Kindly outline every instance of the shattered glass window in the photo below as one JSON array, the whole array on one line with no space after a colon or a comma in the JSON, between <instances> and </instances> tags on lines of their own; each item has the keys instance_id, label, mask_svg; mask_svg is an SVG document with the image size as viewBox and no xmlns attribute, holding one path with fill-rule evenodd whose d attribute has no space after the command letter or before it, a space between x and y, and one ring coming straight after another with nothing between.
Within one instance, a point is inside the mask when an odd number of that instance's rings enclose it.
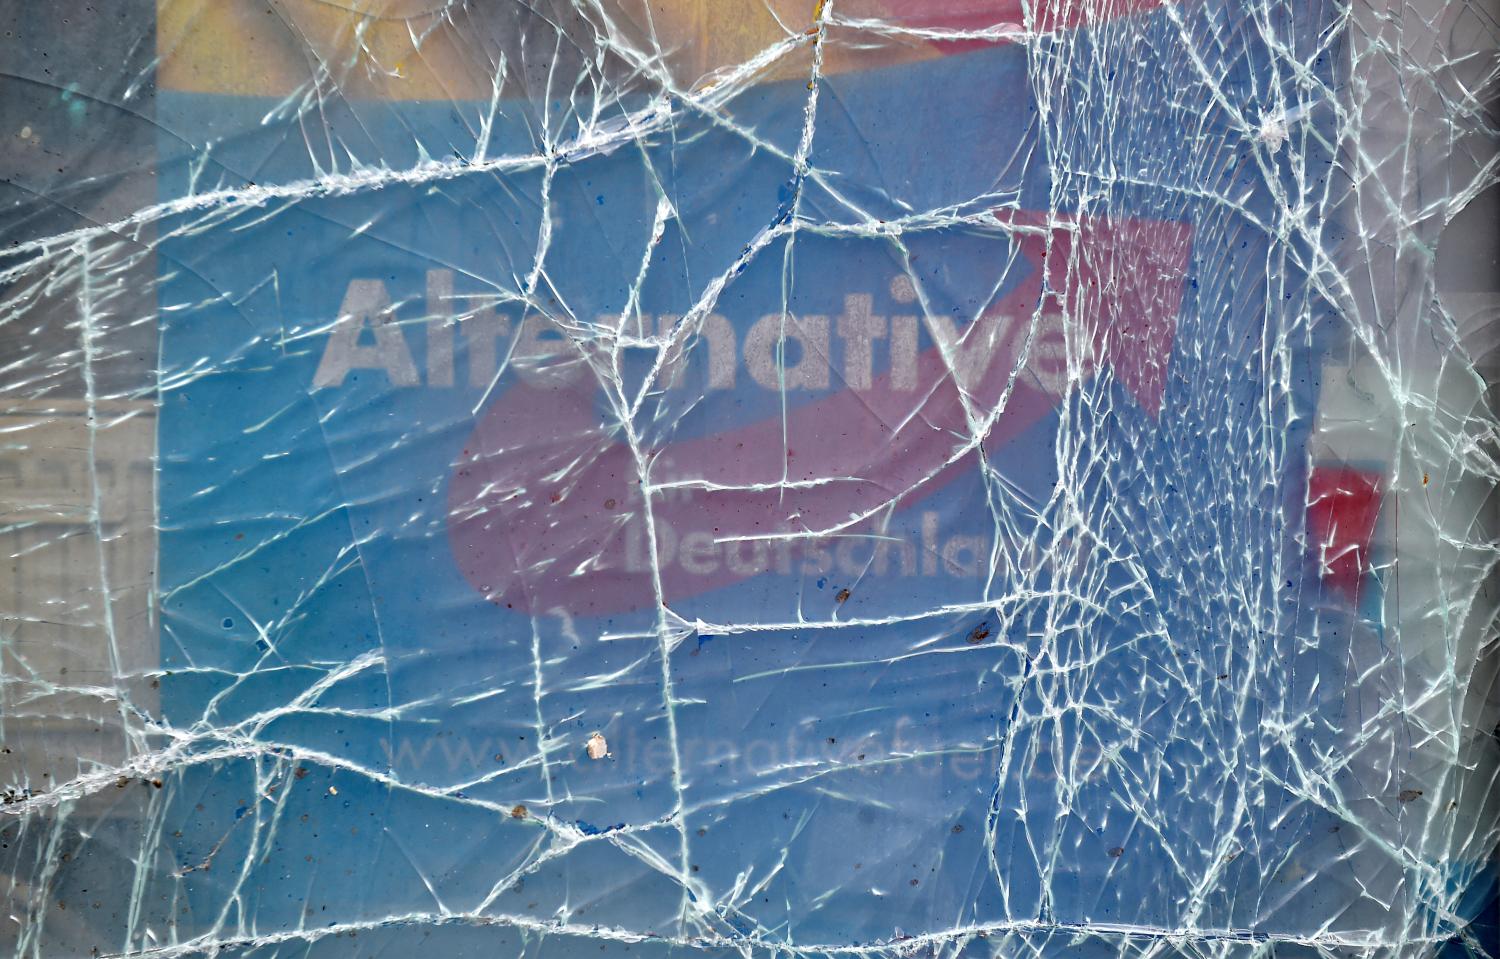
<instances>
[{"instance_id":1,"label":"shattered glass window","mask_svg":"<svg viewBox=\"0 0 1500 959\"><path fill-rule=\"evenodd\" d=\"M1500 955L1496 852L1500 842L1500 498L1499 7L1477 0L8 0L0 20L0 954L20 956L359 956L1140 957Z\"/></svg>"}]
</instances>

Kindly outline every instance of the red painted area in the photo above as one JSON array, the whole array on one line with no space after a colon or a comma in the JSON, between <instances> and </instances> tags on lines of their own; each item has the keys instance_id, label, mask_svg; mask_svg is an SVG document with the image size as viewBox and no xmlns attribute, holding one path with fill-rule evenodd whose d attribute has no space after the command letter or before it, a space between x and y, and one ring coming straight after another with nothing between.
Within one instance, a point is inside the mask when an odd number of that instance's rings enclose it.
<instances>
[{"instance_id":1,"label":"red painted area","mask_svg":"<svg viewBox=\"0 0 1500 959\"><path fill-rule=\"evenodd\" d=\"M1364 574L1369 567L1371 542L1382 504L1382 474L1343 467L1322 466L1312 469L1308 483L1307 520L1309 548L1316 553L1324 582L1351 599L1356 598Z\"/></svg>"},{"instance_id":2,"label":"red painted area","mask_svg":"<svg viewBox=\"0 0 1500 959\"><path fill-rule=\"evenodd\" d=\"M981 347L962 385L936 345L916 355L916 388L900 389L887 371L864 389L845 388L751 424L649 450L652 484L697 481L652 499L654 521L671 527L675 543L718 549L713 564L684 559L659 565L661 595L669 602L776 569L778 543L725 544L728 537L758 537L829 529L894 500L904 509L977 467L975 451L961 453L972 419L1006 404L984 438L991 450L1015 439L1055 409L1067 370L1054 368L1061 360L1062 320L1036 329L1023 374L1014 377L1039 299L1044 313L1060 317L1064 304L1094 345L1085 373L1107 365L1120 385L1153 417L1161 406L1191 242L1191 227L1172 221L1119 220L1048 224L1043 214L1005 214L1022 255L1033 267L1029 276L967 329L964 343ZM497 602L522 611L566 610L575 615L598 615L652 604L657 588L645 557L645 524L638 465L616 426L603 421L592 381L544 386L519 382L502 392L480 418L449 486L450 541L457 563L475 588Z\"/></svg>"},{"instance_id":3,"label":"red painted area","mask_svg":"<svg viewBox=\"0 0 1500 959\"><path fill-rule=\"evenodd\" d=\"M1016 35L1083 28L1160 8L1164 0L1045 0L1024 3L1020 0L909 0L890 4L891 9L884 16L907 27L968 32L999 28L1002 36L996 39L935 40L934 45L943 52L958 53L1006 41L1003 35L1007 26L1012 27Z\"/></svg>"}]
</instances>

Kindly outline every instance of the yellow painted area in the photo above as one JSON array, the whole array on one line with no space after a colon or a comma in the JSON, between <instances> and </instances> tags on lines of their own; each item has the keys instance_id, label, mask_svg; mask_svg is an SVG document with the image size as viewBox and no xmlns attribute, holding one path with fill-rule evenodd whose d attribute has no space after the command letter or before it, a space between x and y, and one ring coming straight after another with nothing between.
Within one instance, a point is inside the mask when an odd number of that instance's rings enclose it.
<instances>
[{"instance_id":1,"label":"yellow painted area","mask_svg":"<svg viewBox=\"0 0 1500 959\"><path fill-rule=\"evenodd\" d=\"M356 99L456 99L489 96L490 75L471 69L458 29L440 13L443 5L419 0L352 0L345 4L312 0L158 0L158 82L162 88L184 91L286 96L296 91L338 93Z\"/></svg>"},{"instance_id":2,"label":"yellow painted area","mask_svg":"<svg viewBox=\"0 0 1500 959\"><path fill-rule=\"evenodd\" d=\"M491 97L495 57L504 50L514 71L520 59L520 38L512 35L519 20L511 3L478 9L431 0L158 0L158 82L162 90L285 97L297 92L354 99L423 100L477 100ZM618 31L637 49L660 47L675 82L684 87L702 86L712 72L748 60L777 41L813 34L827 0L641 0L610 0L606 7ZM869 37L842 43L836 30L825 45L823 71L832 74L937 55L924 44L888 40L871 49ZM806 77L812 65L810 39L760 78L767 81ZM844 0L835 6L839 14L861 17L882 16L899 0ZM531 56L554 28L536 20L529 27ZM562 24L571 35L588 36L584 24Z\"/></svg>"}]
</instances>

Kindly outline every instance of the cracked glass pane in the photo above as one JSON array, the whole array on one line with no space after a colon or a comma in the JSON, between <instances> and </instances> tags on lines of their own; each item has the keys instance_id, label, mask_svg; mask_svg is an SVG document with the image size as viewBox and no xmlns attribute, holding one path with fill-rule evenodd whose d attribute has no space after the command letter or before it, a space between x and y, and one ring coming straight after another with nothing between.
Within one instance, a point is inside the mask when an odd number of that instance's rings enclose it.
<instances>
[{"instance_id":1,"label":"cracked glass pane","mask_svg":"<svg viewBox=\"0 0 1500 959\"><path fill-rule=\"evenodd\" d=\"M1500 175L1500 21L1491 0L237 0L0 1L0 815L0 951L13 956L673 955L756 956L1499 956L1500 588Z\"/></svg>"}]
</instances>

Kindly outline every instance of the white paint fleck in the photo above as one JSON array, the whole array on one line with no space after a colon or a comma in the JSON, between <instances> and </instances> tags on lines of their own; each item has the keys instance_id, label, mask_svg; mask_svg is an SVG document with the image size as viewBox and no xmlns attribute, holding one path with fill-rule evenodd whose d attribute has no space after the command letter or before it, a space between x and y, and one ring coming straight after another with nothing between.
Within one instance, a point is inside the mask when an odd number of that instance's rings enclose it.
<instances>
[{"instance_id":1,"label":"white paint fleck","mask_svg":"<svg viewBox=\"0 0 1500 959\"><path fill-rule=\"evenodd\" d=\"M1277 153L1289 137L1289 132L1286 115L1280 112L1263 117L1258 134L1258 139L1266 144L1273 155Z\"/></svg>"}]
</instances>

